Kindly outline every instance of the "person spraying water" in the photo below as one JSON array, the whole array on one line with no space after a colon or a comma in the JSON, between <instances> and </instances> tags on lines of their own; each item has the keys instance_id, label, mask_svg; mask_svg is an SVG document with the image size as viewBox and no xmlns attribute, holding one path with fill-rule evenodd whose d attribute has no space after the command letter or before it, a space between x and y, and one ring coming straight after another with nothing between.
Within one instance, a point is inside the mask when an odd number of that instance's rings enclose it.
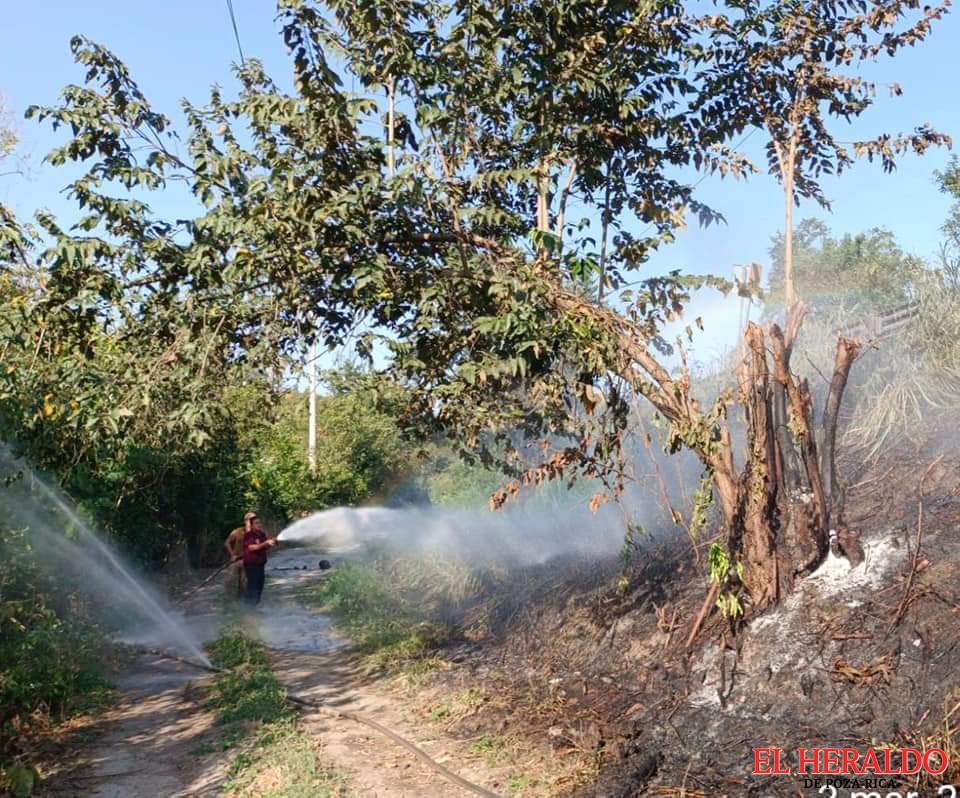
<instances>
[{"instance_id":1,"label":"person spraying water","mask_svg":"<svg viewBox=\"0 0 960 798\"><path fill-rule=\"evenodd\" d=\"M265 571L268 550L276 546L278 542L276 538L268 538L257 515L249 511L244 517L245 531L243 539L243 563L246 580L246 589L243 597L248 604L254 606L260 603L265 581Z\"/></svg>"}]
</instances>

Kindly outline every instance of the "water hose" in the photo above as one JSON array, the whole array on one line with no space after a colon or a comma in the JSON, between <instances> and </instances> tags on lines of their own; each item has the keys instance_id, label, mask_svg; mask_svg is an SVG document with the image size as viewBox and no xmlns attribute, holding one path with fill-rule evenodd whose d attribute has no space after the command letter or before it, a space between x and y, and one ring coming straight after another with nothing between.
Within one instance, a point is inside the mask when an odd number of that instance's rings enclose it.
<instances>
[{"instance_id":1,"label":"water hose","mask_svg":"<svg viewBox=\"0 0 960 798\"><path fill-rule=\"evenodd\" d=\"M484 798L501 798L497 794L463 778L436 761L422 749L392 730L370 719L352 712L330 708L318 701L304 698L288 692L287 698L296 704L319 712L334 719L346 719L366 726L385 736L414 755L430 768L448 781L467 791ZM224 669L177 656L162 650L146 649L147 652L162 658L179 662L189 666L215 674L223 673Z\"/></svg>"},{"instance_id":2,"label":"water hose","mask_svg":"<svg viewBox=\"0 0 960 798\"><path fill-rule=\"evenodd\" d=\"M181 604L208 584L228 567L234 563L234 560L228 560L227 562L218 567L215 571L196 586L180 596L173 603L175 606Z\"/></svg>"}]
</instances>

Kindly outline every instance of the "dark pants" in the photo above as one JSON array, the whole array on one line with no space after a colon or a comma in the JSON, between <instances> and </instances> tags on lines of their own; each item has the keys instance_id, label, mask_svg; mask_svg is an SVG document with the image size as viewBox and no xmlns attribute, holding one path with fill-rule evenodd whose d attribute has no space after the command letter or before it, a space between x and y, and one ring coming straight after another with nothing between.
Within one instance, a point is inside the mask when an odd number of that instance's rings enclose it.
<instances>
[{"instance_id":1,"label":"dark pants","mask_svg":"<svg viewBox=\"0 0 960 798\"><path fill-rule=\"evenodd\" d=\"M256 565L246 564L244 566L247 584L244 599L248 604L255 605L260 602L265 580L265 564Z\"/></svg>"}]
</instances>

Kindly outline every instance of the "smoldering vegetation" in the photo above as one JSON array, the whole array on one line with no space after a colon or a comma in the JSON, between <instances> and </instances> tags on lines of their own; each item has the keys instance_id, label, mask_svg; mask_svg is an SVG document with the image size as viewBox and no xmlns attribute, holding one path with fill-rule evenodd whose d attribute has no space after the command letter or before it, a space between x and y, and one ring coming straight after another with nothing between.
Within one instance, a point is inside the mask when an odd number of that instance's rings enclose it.
<instances>
[{"instance_id":1,"label":"smoldering vegetation","mask_svg":"<svg viewBox=\"0 0 960 798\"><path fill-rule=\"evenodd\" d=\"M335 508L301 519L283 532L281 539L295 545L310 545L332 554L335 562L369 569L410 617L438 621L451 631L506 634L546 608L617 600L643 586L649 596L661 595L658 580L671 577L682 564L702 592L706 583L705 551L720 531L717 514L704 500L702 466L691 454L668 455L662 450L663 428L650 410L637 406L630 428L631 478L621 501L604 503L593 513L588 504L603 486L580 481L570 490L560 483L528 491L499 511L426 506ZM839 453L843 482L849 491L875 476L872 469L903 451L928 456L951 447L952 418L960 407L960 383L948 325L953 296L924 289L896 329L869 338L852 371L840 419ZM883 307L849 311L840 301L811 309L793 355L793 370L810 384L816 431L827 393L837 333L870 335L870 317L883 317ZM695 383L705 407L726 390L736 399L741 352L735 351L699 369ZM743 425L737 404L732 404L729 417L737 464L743 464ZM853 511L850 520L859 524L862 514Z\"/></svg>"}]
</instances>

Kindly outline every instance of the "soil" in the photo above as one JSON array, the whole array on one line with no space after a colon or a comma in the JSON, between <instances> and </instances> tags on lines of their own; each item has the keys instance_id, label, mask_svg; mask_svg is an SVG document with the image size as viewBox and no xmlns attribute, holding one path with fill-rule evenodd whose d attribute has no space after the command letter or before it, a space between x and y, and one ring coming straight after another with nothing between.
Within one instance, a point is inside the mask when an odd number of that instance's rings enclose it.
<instances>
[{"instance_id":1,"label":"soil","mask_svg":"<svg viewBox=\"0 0 960 798\"><path fill-rule=\"evenodd\" d=\"M220 736L212 712L203 707L211 675L188 665L153 653L132 657L114 680L120 699L94 723L77 726L43 768L43 794L54 796L96 796L106 798L141 798L220 795L232 752L219 751ZM495 791L501 786L497 775L485 772L481 761L464 766L464 744L427 727L411 714L404 700L363 667L363 661L333 630L329 617L298 604L295 593L302 582L323 577L316 568L301 570L311 555L284 552L273 558L265 601L255 613L242 621L268 645L276 675L295 694L333 709L366 715L411 741L448 768ZM350 794L361 796L459 797L472 794L454 785L391 740L358 723L305 709L301 719L321 739L324 763L347 777ZM212 637L223 614L220 606L222 586L217 579L190 598L184 607L190 624L201 636Z\"/></svg>"},{"instance_id":2,"label":"soil","mask_svg":"<svg viewBox=\"0 0 960 798\"><path fill-rule=\"evenodd\" d=\"M703 565L696 564L684 540L662 540L634 568L627 591L617 594L612 570L592 581L574 570L560 585L556 573L527 574L519 607L504 601L510 621L475 645L464 644L458 663L438 676L429 689L446 696L468 685L496 698L447 728L449 734L465 736L486 728L524 740L531 748L547 741L558 760L598 761L600 772L553 783L553 794L592 798L622 796L812 796L820 793L797 776L753 776L754 748L849 747L861 751L881 746L948 749L954 763L942 780L901 777L879 789L881 798L897 788L927 797L960 775L960 460L948 457L935 463L925 482L922 520L919 516L919 479L939 453L902 451L862 469L848 463L851 484L846 519L860 537L866 559L855 567L845 558L831 557L815 574L800 581L781 606L745 624L731 623L712 611L690 647L686 642L707 593Z\"/></svg>"},{"instance_id":3,"label":"soil","mask_svg":"<svg viewBox=\"0 0 960 798\"><path fill-rule=\"evenodd\" d=\"M52 796L87 796L101 798L125 798L129 796L167 796L171 798L216 794L226 768L221 756L203 753L217 738L213 715L203 708L207 678L199 677L196 669L153 655L142 655L133 659L115 681L120 700L99 717L95 725L86 727L73 740L86 741L77 748L60 753L60 764L47 778L43 793Z\"/></svg>"}]
</instances>

